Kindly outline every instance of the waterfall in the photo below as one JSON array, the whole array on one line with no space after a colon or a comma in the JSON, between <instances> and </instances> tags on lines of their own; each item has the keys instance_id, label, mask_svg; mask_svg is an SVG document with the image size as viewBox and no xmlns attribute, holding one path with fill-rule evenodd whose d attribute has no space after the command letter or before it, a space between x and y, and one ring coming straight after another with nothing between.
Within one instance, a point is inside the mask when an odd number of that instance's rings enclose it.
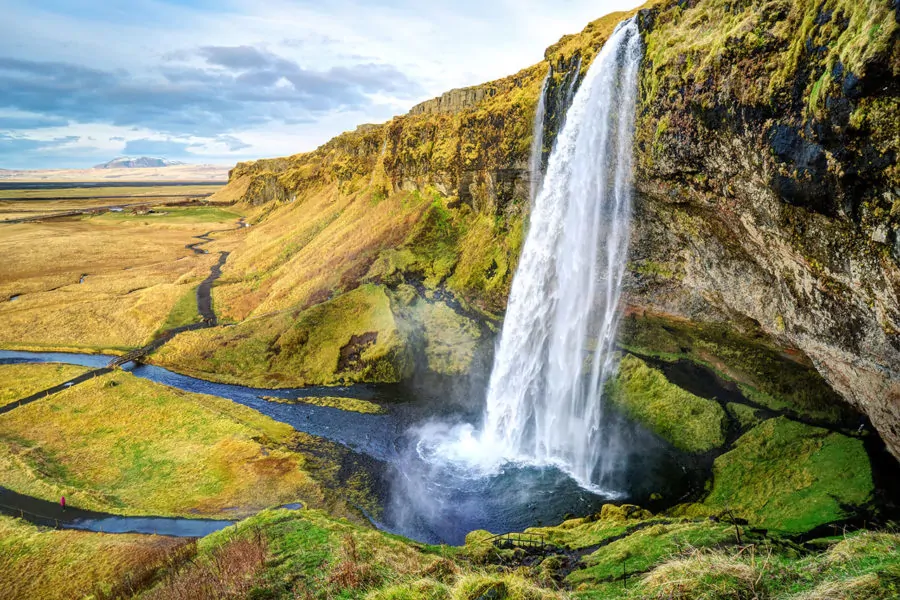
<instances>
[{"instance_id":1,"label":"waterfall","mask_svg":"<svg viewBox=\"0 0 900 600\"><path fill-rule=\"evenodd\" d=\"M632 149L638 69L643 51L635 18L621 23L592 63L568 110L564 126L551 153L545 178L533 206L528 232L514 279L489 385L484 427L476 444L485 452L502 454L505 459L557 464L585 486L603 481L601 462L604 447L601 398L603 385L613 370L611 357L618 320L618 307L627 251L632 190Z\"/></svg>"},{"instance_id":2,"label":"waterfall","mask_svg":"<svg viewBox=\"0 0 900 600\"><path fill-rule=\"evenodd\" d=\"M545 98L548 84L552 74L552 66L544 78L536 109L533 125L533 132L529 163L530 175L530 194L529 199L532 206L533 206L541 185L544 131L545 103Z\"/></svg>"}]
</instances>

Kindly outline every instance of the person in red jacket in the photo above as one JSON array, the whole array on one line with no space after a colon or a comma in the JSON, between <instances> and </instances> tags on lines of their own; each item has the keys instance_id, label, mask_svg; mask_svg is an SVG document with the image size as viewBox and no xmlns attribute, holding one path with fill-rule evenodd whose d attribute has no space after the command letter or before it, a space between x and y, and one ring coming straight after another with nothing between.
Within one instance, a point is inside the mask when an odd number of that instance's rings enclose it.
<instances>
[{"instance_id":1,"label":"person in red jacket","mask_svg":"<svg viewBox=\"0 0 900 600\"><path fill-rule=\"evenodd\" d=\"M65 496L62 496L60 501L60 505L61 505L63 511L65 511L66 505L66 501Z\"/></svg>"}]
</instances>

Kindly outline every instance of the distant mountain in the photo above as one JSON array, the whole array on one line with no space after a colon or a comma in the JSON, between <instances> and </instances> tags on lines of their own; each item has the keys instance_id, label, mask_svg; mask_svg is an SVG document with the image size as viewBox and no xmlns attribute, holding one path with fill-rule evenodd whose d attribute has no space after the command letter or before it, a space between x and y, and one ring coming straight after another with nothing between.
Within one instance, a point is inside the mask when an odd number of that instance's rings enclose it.
<instances>
[{"instance_id":1,"label":"distant mountain","mask_svg":"<svg viewBox=\"0 0 900 600\"><path fill-rule=\"evenodd\" d=\"M150 168L176 166L184 165L185 163L178 161L173 161L162 158L150 157L141 157L137 158L131 157L118 157L106 163L94 166L94 168L103 169L134 168Z\"/></svg>"}]
</instances>

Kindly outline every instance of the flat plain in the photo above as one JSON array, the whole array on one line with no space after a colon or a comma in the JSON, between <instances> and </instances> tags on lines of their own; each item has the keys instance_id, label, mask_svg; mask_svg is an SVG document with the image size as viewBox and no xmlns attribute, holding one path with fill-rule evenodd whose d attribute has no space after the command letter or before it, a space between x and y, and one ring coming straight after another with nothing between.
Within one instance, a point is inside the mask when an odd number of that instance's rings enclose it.
<instances>
[{"instance_id":1,"label":"flat plain","mask_svg":"<svg viewBox=\"0 0 900 600\"><path fill-rule=\"evenodd\" d=\"M186 246L200 241L194 238L207 232L235 230L240 214L224 208L197 203L186 206L163 206L151 203L146 208L66 217L0 225L0 250L5 258L0 267L0 345L6 348L94 351L120 351L146 344L165 324L176 307L207 275L217 255L198 253ZM0 203L0 212L11 203L50 213L86 206L102 206L106 200L73 197L65 200ZM84 193L82 187L70 190L46 190L58 195ZM152 188L123 188L142 195ZM165 187L169 195L182 188Z\"/></svg>"}]
</instances>

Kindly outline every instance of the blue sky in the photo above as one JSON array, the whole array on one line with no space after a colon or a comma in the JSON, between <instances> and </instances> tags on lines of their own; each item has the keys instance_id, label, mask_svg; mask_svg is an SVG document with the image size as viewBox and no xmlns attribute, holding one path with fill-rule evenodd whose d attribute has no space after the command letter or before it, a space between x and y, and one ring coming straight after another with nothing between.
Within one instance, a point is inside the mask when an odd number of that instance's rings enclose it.
<instances>
[{"instance_id":1,"label":"blue sky","mask_svg":"<svg viewBox=\"0 0 900 600\"><path fill-rule=\"evenodd\" d=\"M456 2L317 0L135 0L129 1L0 0L4 17L0 27L0 169L83 168L122 155L154 155L196 163L232 164L240 160L309 151L338 133L362 123L381 122L451 88L472 85L504 76L541 60L544 49L564 34L579 31L592 19L641 4L631 0L460 0Z\"/></svg>"}]
</instances>

